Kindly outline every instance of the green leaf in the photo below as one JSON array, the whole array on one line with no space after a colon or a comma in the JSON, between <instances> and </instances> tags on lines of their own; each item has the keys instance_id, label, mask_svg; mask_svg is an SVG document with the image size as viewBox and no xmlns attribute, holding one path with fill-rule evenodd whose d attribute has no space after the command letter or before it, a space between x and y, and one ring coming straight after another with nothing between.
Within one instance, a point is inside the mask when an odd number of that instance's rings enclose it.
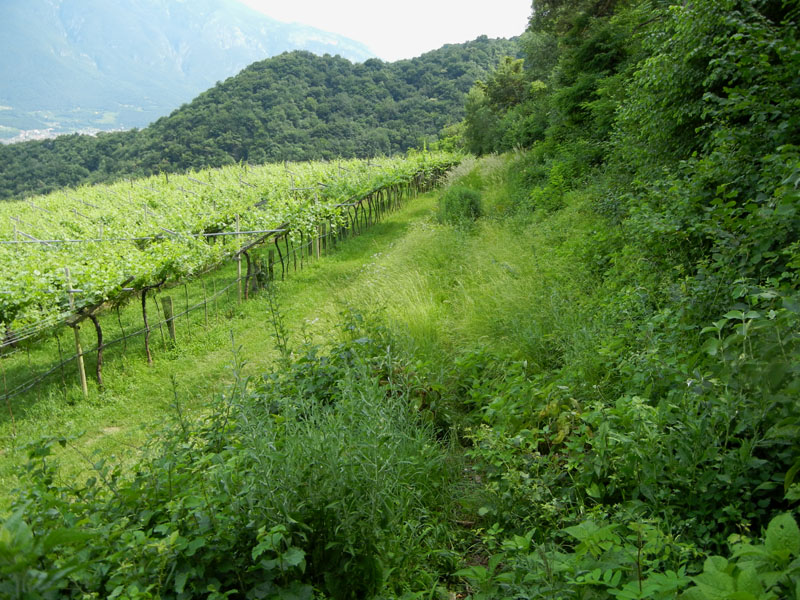
<instances>
[{"instance_id":1,"label":"green leaf","mask_svg":"<svg viewBox=\"0 0 800 600\"><path fill-rule=\"evenodd\" d=\"M187 571L182 571L176 576L175 581L175 592L178 594L182 594L184 590L186 582L188 578L189 572Z\"/></svg>"},{"instance_id":2,"label":"green leaf","mask_svg":"<svg viewBox=\"0 0 800 600\"><path fill-rule=\"evenodd\" d=\"M480 565L473 565L455 572L454 575L460 577L464 577L478 581L485 581L488 579L489 573L486 568Z\"/></svg>"},{"instance_id":3,"label":"green leaf","mask_svg":"<svg viewBox=\"0 0 800 600\"><path fill-rule=\"evenodd\" d=\"M767 549L773 552L784 552L791 556L797 556L800 552L800 529L792 515L787 512L772 519L768 525L765 537L765 545Z\"/></svg>"},{"instance_id":4,"label":"green leaf","mask_svg":"<svg viewBox=\"0 0 800 600\"><path fill-rule=\"evenodd\" d=\"M304 551L296 547L291 547L281 555L283 565L290 567L295 567L305 564L305 555Z\"/></svg>"},{"instance_id":5,"label":"green leaf","mask_svg":"<svg viewBox=\"0 0 800 600\"><path fill-rule=\"evenodd\" d=\"M784 490L787 494L794 481L794 480L798 472L800 472L800 460L797 460L791 468L787 472L784 479Z\"/></svg>"},{"instance_id":6,"label":"green leaf","mask_svg":"<svg viewBox=\"0 0 800 600\"><path fill-rule=\"evenodd\" d=\"M725 600L729 594L735 591L735 581L733 577L725 571L728 566L728 562L725 558L718 556L711 556L706 559L704 563L704 572L692 578L696 585L709 600Z\"/></svg>"},{"instance_id":7,"label":"green leaf","mask_svg":"<svg viewBox=\"0 0 800 600\"><path fill-rule=\"evenodd\" d=\"M748 565L742 569L736 579L736 589L740 592L746 592L752 595L756 598L760 597L763 592L763 587L757 573L755 567Z\"/></svg>"},{"instance_id":8,"label":"green leaf","mask_svg":"<svg viewBox=\"0 0 800 600\"><path fill-rule=\"evenodd\" d=\"M718 556L709 556L704 562L704 571L709 572L725 572L728 567L728 561L724 557Z\"/></svg>"},{"instance_id":9,"label":"green leaf","mask_svg":"<svg viewBox=\"0 0 800 600\"><path fill-rule=\"evenodd\" d=\"M84 542L93 536L89 533L80 531L73 529L59 529L50 532L45 538L42 543L43 551L48 552L58 546L67 545L77 543Z\"/></svg>"},{"instance_id":10,"label":"green leaf","mask_svg":"<svg viewBox=\"0 0 800 600\"><path fill-rule=\"evenodd\" d=\"M701 350L705 352L711 356L715 356L717 354L721 341L719 338L710 338L702 345Z\"/></svg>"}]
</instances>

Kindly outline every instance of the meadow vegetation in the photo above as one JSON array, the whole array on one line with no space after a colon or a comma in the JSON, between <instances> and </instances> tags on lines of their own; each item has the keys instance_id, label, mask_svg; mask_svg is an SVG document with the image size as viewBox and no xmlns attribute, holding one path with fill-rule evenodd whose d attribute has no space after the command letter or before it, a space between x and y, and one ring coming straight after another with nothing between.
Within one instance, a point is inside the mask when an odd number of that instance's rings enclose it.
<instances>
[{"instance_id":1,"label":"meadow vegetation","mask_svg":"<svg viewBox=\"0 0 800 600\"><path fill-rule=\"evenodd\" d=\"M172 422L133 466L120 469L98 457L91 479L61 480L54 469L58 435L31 445L25 479L0 530L0 590L14 597L242 598L538 598L771 599L800 597L800 532L796 519L800 488L800 307L798 254L800 165L798 158L796 5L781 2L603 3L538 2L527 34L525 63L509 59L471 92L462 131L441 144L464 144L480 157L466 157L441 192L418 199L386 223L388 236L357 239L358 269L337 270L335 254L302 280L271 287L255 326L270 333L273 359L256 377L246 377L238 353L233 352L234 380L203 409L187 416L175 397ZM323 291L304 322L285 309L307 284Z\"/></svg>"},{"instance_id":2,"label":"meadow vegetation","mask_svg":"<svg viewBox=\"0 0 800 600\"><path fill-rule=\"evenodd\" d=\"M637 269L611 267L631 252L617 226L593 209L591 188L564 194L562 209L531 212L512 203L522 154L467 160L452 176L456 187L468 185L481 196L484 215L467 226L438 223L436 196L423 197L381 226L388 230L348 242L341 257L336 254L256 300L260 314L248 314L246 322L260 321L259 341L250 350L272 356L255 377L235 351L217 359L234 363L229 387L202 406L182 407L181 394L170 395L172 424L153 438L132 468L93 455L91 473L67 480L54 470L65 454L58 445L79 443L56 435L32 445L22 490L4 524L6 572L47 597L46 590L97 590L122 597L366 597L437 597L457 588L486 599L532 594L669 597L711 577L773 591L796 575L795 521L781 515L792 503L793 398L767 405L745 394L729 361L752 362L758 348L782 338L780 323L746 332L747 357L708 353L709 332L685 335L669 363L653 355L663 320L631 282L658 275L646 261ZM797 349L790 332L782 347L790 370ZM598 265L597 247L607 248L609 261ZM727 537L735 535L731 561ZM305 289L313 296L297 305Z\"/></svg>"}]
</instances>

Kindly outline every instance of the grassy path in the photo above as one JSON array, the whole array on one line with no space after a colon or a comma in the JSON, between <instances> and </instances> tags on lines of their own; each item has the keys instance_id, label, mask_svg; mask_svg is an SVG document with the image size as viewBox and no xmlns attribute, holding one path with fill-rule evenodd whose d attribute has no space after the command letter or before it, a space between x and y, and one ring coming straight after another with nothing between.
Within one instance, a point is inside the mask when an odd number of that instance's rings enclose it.
<instances>
[{"instance_id":1,"label":"grassy path","mask_svg":"<svg viewBox=\"0 0 800 600\"><path fill-rule=\"evenodd\" d=\"M591 327L602 326L602 317L592 310L592 281L577 267L590 251L595 217L577 197L562 211L543 220L483 219L467 231L435 223L436 195L430 194L416 198L378 225L275 286L292 344L297 345L304 334L320 345L330 343L343 311L348 305L363 314L376 313L402 343L433 370L449 371L456 355L473 350L523 360L543 370L557 368L561 362L580 362L593 355ZM128 353L112 357L105 366L106 389L85 400L76 392L65 396L57 386L23 398L25 405L16 407L16 435L9 419L0 422L0 496L14 485L17 473L26 460L23 445L47 435L81 436L61 453L63 476L74 477L87 468L87 457L93 453L119 458L132 457L147 437L173 415L176 397L184 410L197 412L232 382L233 346L240 348L240 359L246 362L244 374L254 376L266 371L276 358L267 298L264 293L237 307L234 294L227 306L220 304L208 327L195 323L191 339L180 333L178 348L163 350L157 332L153 334L155 364L148 367L143 357L141 338L130 340Z\"/></svg>"}]
</instances>

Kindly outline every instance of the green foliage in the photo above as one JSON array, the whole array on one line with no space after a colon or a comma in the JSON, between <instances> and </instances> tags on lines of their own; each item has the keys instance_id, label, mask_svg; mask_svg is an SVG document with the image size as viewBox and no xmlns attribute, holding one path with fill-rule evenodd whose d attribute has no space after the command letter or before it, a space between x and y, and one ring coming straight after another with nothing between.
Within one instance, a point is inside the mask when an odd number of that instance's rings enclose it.
<instances>
[{"instance_id":1,"label":"green foliage","mask_svg":"<svg viewBox=\"0 0 800 600\"><path fill-rule=\"evenodd\" d=\"M481 155L491 152L494 148L498 137L499 118L491 109L488 102L488 98L485 91L476 85L468 92L465 103L465 137L467 149L474 154Z\"/></svg>"},{"instance_id":2,"label":"green foliage","mask_svg":"<svg viewBox=\"0 0 800 600\"><path fill-rule=\"evenodd\" d=\"M612 9L614 3L568 2L542 6L537 1L529 29L520 41L526 54L524 62L506 57L484 81L478 81L468 96L465 119L467 148L478 155L521 147L529 148L540 142L557 142L566 150L570 143L589 143L598 146L589 162L593 164L601 163L607 151L606 145L614 125L617 108L624 97L626 76L638 55L638 40L633 33L640 24L651 16L647 11L625 10L616 15Z\"/></svg>"},{"instance_id":3,"label":"green foliage","mask_svg":"<svg viewBox=\"0 0 800 600\"><path fill-rule=\"evenodd\" d=\"M794 517L788 513L773 518L767 527L762 544L756 544L744 536L731 536L731 559L720 556L711 556L705 560L702 573L692 577L693 585L681 597L690 600L702 600L722 598L736 598L765 600L796 596L800 580L800 530Z\"/></svg>"},{"instance_id":4,"label":"green foliage","mask_svg":"<svg viewBox=\"0 0 800 600\"><path fill-rule=\"evenodd\" d=\"M706 547L718 546L727 534L752 524L765 523L769 515L785 506L784 496L793 485L798 447L795 437L799 420L796 404L798 348L792 332L797 324L797 312L784 307L758 311L733 310L707 331L703 347L697 340L689 353L680 351L679 331L668 327L656 328L657 318L645 322L646 335L660 341L642 350L619 348L620 339L599 337L607 363L589 382L582 363L576 360L546 365L549 370L540 375L512 362L471 358L467 364L485 366L462 371L463 396L485 425L468 433L475 470L485 482L484 515L512 528L535 526L545 532L571 514L579 515L596 504L613 507L616 514L632 511L665 521L669 528ZM609 393L621 389L624 393L611 402L595 392L603 388ZM782 303L774 296L768 300L775 307ZM608 378L620 378L612 386Z\"/></svg>"},{"instance_id":5,"label":"green foliage","mask_svg":"<svg viewBox=\"0 0 800 600\"><path fill-rule=\"evenodd\" d=\"M446 452L412 408L401 374L405 365L393 355L382 332L365 330L358 315L346 319L342 341L326 356L310 345L304 346L295 360L256 384L239 378L229 392L209 406L204 417L192 422L177 410L177 422L153 440L149 452L125 478L116 467L99 458L93 459L93 476L83 483L58 484L51 454L52 444L69 440L47 440L31 447L27 484L0 525L0 593L9 598L85 597L86 593L108 598L311 598L315 590L335 599L374 596L379 590L429 584L448 534L438 524L450 479ZM413 579L396 575L414 571L419 574Z\"/></svg>"},{"instance_id":6,"label":"green foliage","mask_svg":"<svg viewBox=\"0 0 800 600\"><path fill-rule=\"evenodd\" d=\"M506 56L499 64L496 70L492 72L485 82L479 81L475 84L485 91L490 106L498 110L508 109L520 103L525 97L528 86L523 69L523 59L515 59Z\"/></svg>"},{"instance_id":7,"label":"green foliage","mask_svg":"<svg viewBox=\"0 0 800 600\"><path fill-rule=\"evenodd\" d=\"M532 532L506 538L497 552L489 559L487 567L473 566L460 570L455 574L468 580L473 600L504 597L617 598L622 600L682 598L688 600L764 600L794 597L800 580L800 531L792 514L782 514L771 519L762 544L755 544L743 536L732 536L730 542L730 560L718 555L705 558L702 573L689 575L692 551L651 523L632 522L623 527L617 524L599 523L590 518L562 530L567 536L560 547L550 544L535 544Z\"/></svg>"},{"instance_id":8,"label":"green foliage","mask_svg":"<svg viewBox=\"0 0 800 600\"><path fill-rule=\"evenodd\" d=\"M242 242L238 236L215 237L207 235L227 231L266 231L288 226L293 243L316 234L319 225L351 225L347 205L380 191L401 194L444 173L438 158L445 154L415 153L404 159L383 159L381 165L359 161L295 164L288 179L285 164L248 168L232 167L195 173L191 176L155 177L126 184L84 187L67 197L59 192L32 202L0 204L0 215L12 215L37 231L43 230L51 240L81 240L75 244L11 244L0 246L0 288L0 321L14 332L34 324L34 333L49 321L55 325L63 311L67 289L81 289L74 314L105 303L109 306L128 301L127 287L142 288L190 278L219 265L240 250ZM17 238L16 221L9 220L10 225L0 225L0 235ZM133 215L118 204L121 196L143 207ZM64 267L70 267L69 282Z\"/></svg>"},{"instance_id":9,"label":"green foliage","mask_svg":"<svg viewBox=\"0 0 800 600\"><path fill-rule=\"evenodd\" d=\"M310 346L298 350L292 362L234 405L202 445L226 451L241 446L233 467L206 482L223 503L248 508L265 528L286 527L281 553L291 552L294 581L341 597L333 576L363 595L404 591L392 573L426 571L412 591L438 591L426 563L456 571L473 597L646 598L779 598L797 596L799 536L792 510L800 495L800 335L797 109L797 9L791 4L726 0L667 7L660 3L544 2L531 20L525 63L509 60L468 94L464 136L469 149L482 154L518 146L530 148L511 157L488 156L466 162L453 174L439 211L470 223L477 195L491 218L478 221L469 235L425 222L410 232L401 257L364 266L364 303L387 305L386 329L395 328L415 359L397 361L386 330L363 332L359 318L350 318L346 339L327 356ZM450 472L434 437L454 432L468 459L457 506L464 559L460 569L419 539L448 537L434 525ZM34 557L49 552L16 532L12 537ZM241 488L240 477L255 491L240 498L226 491ZM251 549L257 544L252 534L234 547Z\"/></svg>"},{"instance_id":10,"label":"green foliage","mask_svg":"<svg viewBox=\"0 0 800 600\"><path fill-rule=\"evenodd\" d=\"M598 287L588 302L599 327L590 333L598 355L541 363L542 373L521 373L505 361L506 379L477 378L465 393L486 423L469 434L475 470L487 483L484 516L516 531L533 525L537 534L553 531L566 513L577 518L597 505L607 508L614 523L630 511L656 520L674 535L679 532L703 548L718 549L732 532L762 525L796 499L797 443L792 439L798 423L797 268L798 95L797 9L777 2L696 2L669 9L660 3L536 3L525 45L528 81L534 86L512 106L492 103L485 84L473 91L473 111L468 110L466 138L479 153L509 148L508 130L537 132L521 145L530 147L511 174L517 218L530 211L543 222L569 206L572 191L588 184L597 212L609 218L573 270L590 270ZM537 57L556 39L558 55L538 64ZM496 72L509 89L510 62Z\"/></svg>"},{"instance_id":11,"label":"green foliage","mask_svg":"<svg viewBox=\"0 0 800 600\"><path fill-rule=\"evenodd\" d=\"M467 225L482 216L481 195L478 191L466 187L454 185L447 188L439 197L438 216L439 222L456 225Z\"/></svg>"},{"instance_id":12,"label":"green foliage","mask_svg":"<svg viewBox=\"0 0 800 600\"><path fill-rule=\"evenodd\" d=\"M638 173L643 188L629 204L633 222L655 252L664 253L679 245L686 247L685 267L698 269L707 285L714 281L720 289L742 278L767 287L780 283L769 278L787 278L787 284L795 277L790 266L793 246L800 225L797 218L798 126L796 106L800 92L795 75L800 57L796 38L797 12L770 2L700 3L670 10L660 37L652 37L651 57L640 65L630 84L630 99L621 110L615 160Z\"/></svg>"}]
</instances>

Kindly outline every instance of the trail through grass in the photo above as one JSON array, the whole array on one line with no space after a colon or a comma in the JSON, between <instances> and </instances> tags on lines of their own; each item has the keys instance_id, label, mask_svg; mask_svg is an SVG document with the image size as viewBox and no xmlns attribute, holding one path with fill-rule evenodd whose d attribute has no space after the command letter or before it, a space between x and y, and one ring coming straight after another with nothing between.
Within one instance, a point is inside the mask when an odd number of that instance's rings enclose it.
<instances>
[{"instance_id":1,"label":"trail through grass","mask_svg":"<svg viewBox=\"0 0 800 600\"><path fill-rule=\"evenodd\" d=\"M276 356L272 338L267 299L263 292L241 305L236 304L236 289L218 301L218 310L210 315L208 328L204 326L202 311L195 312L190 330L178 320L178 347L164 349L158 328L150 334L155 363L148 367L145 361L141 336L127 341L128 350L123 353L120 345L108 352L104 369L105 390L99 391L92 385L89 399L83 399L77 386L74 365L66 366L67 394L62 393L59 378L14 400L14 422L6 411L0 419L0 494L13 488L18 472L25 460L25 445L44 436L81 437L71 442L61 457L65 476L73 477L89 466L87 459L94 453L121 458L134 456L139 445L173 413L176 397L186 411L200 410L208 399L224 390L231 380L230 367L236 347L245 363L244 374L256 375L266 370ZM292 274L277 286L286 325L297 340L307 323L324 316L336 319L338 291L359 279L361 267L367 258L406 234L410 226L429 212L433 196L417 199L358 237L347 240L333 253ZM128 318L135 323L141 316L137 300L128 309ZM235 265L214 276L226 282L235 276ZM111 330L117 326L115 315L108 315L102 323ZM318 320L311 330L324 337L325 332ZM199 286L195 285L189 303L197 301ZM171 294L182 301L183 289L175 288ZM133 323L122 321L127 331L133 331ZM39 357L41 361L58 359L52 355ZM90 377L92 364L86 364Z\"/></svg>"},{"instance_id":2,"label":"trail through grass","mask_svg":"<svg viewBox=\"0 0 800 600\"><path fill-rule=\"evenodd\" d=\"M364 314L376 314L415 355L443 366L456 354L474 348L527 360L545 370L582 351L581 333L589 327L591 281L575 267L589 243L594 218L577 195L555 218L520 222L509 219L482 219L469 229L436 224L436 194L429 194L416 199L361 236L344 242L335 252L291 275L276 286L281 310L290 333L290 345L297 347L303 336L319 344L329 343L343 311L349 308ZM156 364L148 368L142 354L142 338L128 340L129 350L108 360L105 369L106 388L84 401L74 384L66 398L57 386L27 394L24 407L17 405L15 429L7 418L0 426L4 446L0 464L0 490L10 490L25 459L24 444L46 435L81 436L69 444L62 457L64 477L74 477L89 466L88 458L95 452L103 456L132 457L149 434L174 413L176 399L186 411L196 411L228 385L234 348L239 348L247 375L254 376L267 370L276 357L266 295L262 294L238 306L233 292L227 307L222 301L206 329L197 314L190 333L180 329L177 348L164 350L157 329L151 337Z\"/></svg>"}]
</instances>

